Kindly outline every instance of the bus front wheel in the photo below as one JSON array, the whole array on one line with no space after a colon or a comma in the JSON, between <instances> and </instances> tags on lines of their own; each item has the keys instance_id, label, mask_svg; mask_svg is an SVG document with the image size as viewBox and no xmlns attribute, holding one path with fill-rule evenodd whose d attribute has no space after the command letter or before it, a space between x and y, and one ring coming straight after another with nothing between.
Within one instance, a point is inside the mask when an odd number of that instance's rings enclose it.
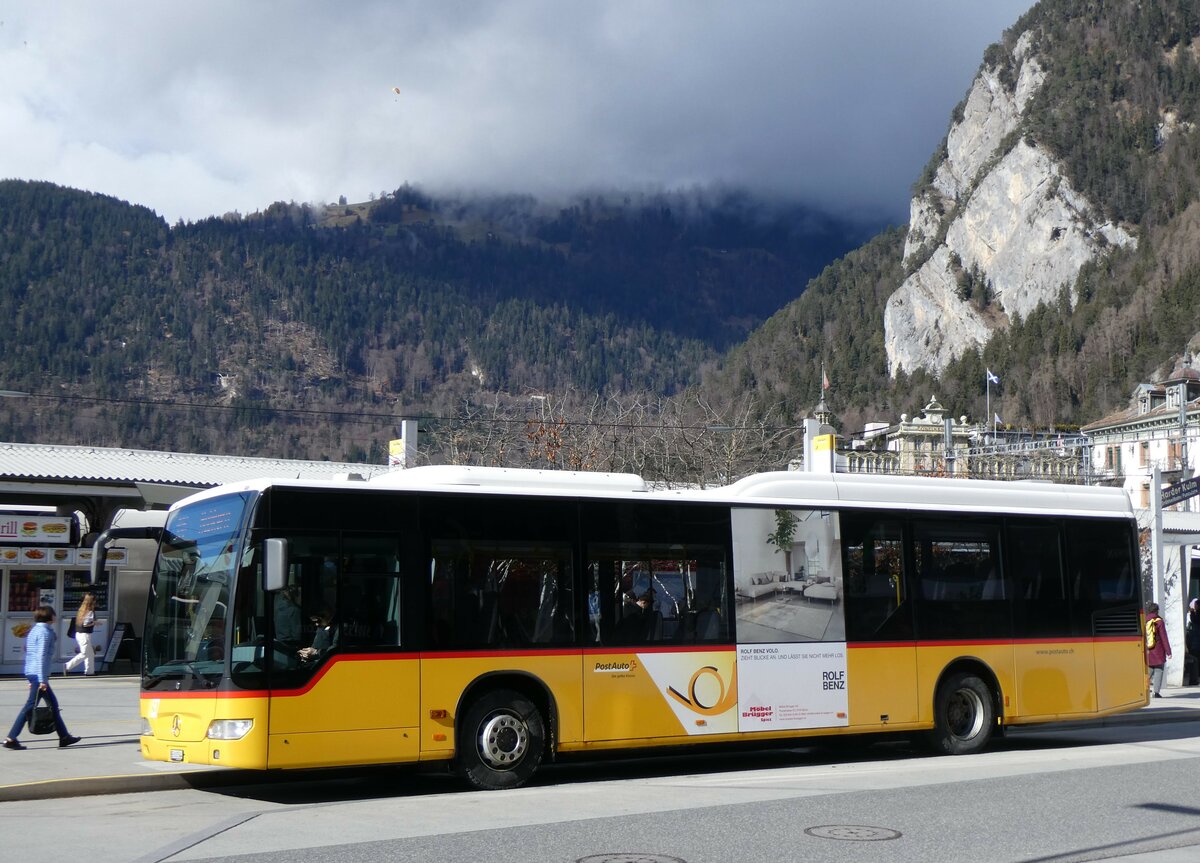
<instances>
[{"instance_id":1,"label":"bus front wheel","mask_svg":"<svg viewBox=\"0 0 1200 863\"><path fill-rule=\"evenodd\" d=\"M939 687L935 700L934 728L931 733L931 741L935 750L940 753L957 755L974 753L983 749L988 743L995 728L996 718L992 694L984 681L973 673L958 673L949 678Z\"/></svg>"},{"instance_id":2,"label":"bus front wheel","mask_svg":"<svg viewBox=\"0 0 1200 863\"><path fill-rule=\"evenodd\" d=\"M537 707L526 696L511 690L492 690L473 702L466 711L459 735L459 753L456 760L457 771L476 788L488 790L515 788L525 783L534 774L542 759L545 742L545 723Z\"/></svg>"}]
</instances>

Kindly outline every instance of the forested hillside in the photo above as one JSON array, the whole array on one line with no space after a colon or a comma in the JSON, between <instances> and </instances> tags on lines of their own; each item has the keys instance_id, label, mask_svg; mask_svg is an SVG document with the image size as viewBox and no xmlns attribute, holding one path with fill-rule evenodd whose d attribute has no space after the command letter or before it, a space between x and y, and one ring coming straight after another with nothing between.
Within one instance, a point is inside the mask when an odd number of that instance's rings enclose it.
<instances>
[{"instance_id":1,"label":"forested hillside","mask_svg":"<svg viewBox=\"0 0 1200 863\"><path fill-rule=\"evenodd\" d=\"M721 401L752 390L762 402L785 401L795 415L809 411L819 395L820 362L826 362L832 387L827 398L845 431L857 431L867 419L895 420L901 412L916 413L933 393L954 413L986 421L984 377L988 367L1003 378L991 401L1004 422L1015 425L1084 424L1125 405L1135 384L1171 367L1183 353L1200 350L1200 25L1200 4L1192 0L1045 0L1023 16L985 56L984 65L1012 74L1016 41L1028 30L1032 49L1047 75L1015 135L1040 143L1056 155L1073 186L1137 238L1137 250L1115 251L1083 269L1074 285L1065 286L1057 302L1015 319L981 351L971 351L950 364L937 380L923 372L889 378L883 349L879 307L921 260L902 261L903 232L883 236L832 265L797 299L730 353L705 385L710 397ZM946 150L942 145L913 191L927 185ZM949 115L961 119L962 104Z\"/></svg>"},{"instance_id":2,"label":"forested hillside","mask_svg":"<svg viewBox=\"0 0 1200 863\"><path fill-rule=\"evenodd\" d=\"M394 415L452 415L464 403L483 401L528 404L530 394L657 398L696 384L700 368L795 296L824 264L858 243L870 232L801 208L773 205L732 192L607 199L596 196L551 209L529 198L438 201L408 187L368 205L322 208L277 204L260 213L168 226L150 211L108 198L42 183L0 182L0 305L9 329L0 361L3 389L53 395L52 399L0 402L0 438L338 459L362 456L394 434ZM204 412L205 404L237 409Z\"/></svg>"}]
</instances>

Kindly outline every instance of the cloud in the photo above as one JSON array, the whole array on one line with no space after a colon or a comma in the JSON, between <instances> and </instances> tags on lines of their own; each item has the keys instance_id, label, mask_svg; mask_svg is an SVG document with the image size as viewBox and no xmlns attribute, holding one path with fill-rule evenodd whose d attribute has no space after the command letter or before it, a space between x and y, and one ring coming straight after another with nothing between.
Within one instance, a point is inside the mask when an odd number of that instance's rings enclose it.
<instances>
[{"instance_id":1,"label":"cloud","mask_svg":"<svg viewBox=\"0 0 1200 863\"><path fill-rule=\"evenodd\" d=\"M471 189L555 195L592 187L675 187L714 183L739 184L841 210L906 219L908 189L946 130L952 108L965 93L986 47L1030 5L1028 1L888 0L765 0L744 4L699 0L509 0L498 2L400 0L347 4L210 2L188 6L147 2L44 4L29 0L0 10L0 124L0 164L5 176L46 180L106 193L151 207L171 220L264 208L275 200L360 200L408 181L430 189Z\"/></svg>"}]
</instances>

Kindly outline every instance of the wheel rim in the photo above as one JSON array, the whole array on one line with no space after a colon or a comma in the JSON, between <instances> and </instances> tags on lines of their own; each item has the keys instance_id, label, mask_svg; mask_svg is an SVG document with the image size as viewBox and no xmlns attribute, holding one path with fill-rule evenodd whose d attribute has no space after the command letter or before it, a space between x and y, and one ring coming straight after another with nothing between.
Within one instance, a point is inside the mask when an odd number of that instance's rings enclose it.
<instances>
[{"instance_id":1,"label":"wheel rim","mask_svg":"<svg viewBox=\"0 0 1200 863\"><path fill-rule=\"evenodd\" d=\"M478 742L478 747L481 758L489 766L498 770L510 769L518 764L524 756L529 746L529 730L524 721L511 713L499 713L488 718L481 727Z\"/></svg>"},{"instance_id":2,"label":"wheel rim","mask_svg":"<svg viewBox=\"0 0 1200 863\"><path fill-rule=\"evenodd\" d=\"M962 740L970 740L979 734L983 727L984 705L980 696L974 689L960 688L953 693L947 706L947 724L949 732L955 737Z\"/></svg>"}]
</instances>

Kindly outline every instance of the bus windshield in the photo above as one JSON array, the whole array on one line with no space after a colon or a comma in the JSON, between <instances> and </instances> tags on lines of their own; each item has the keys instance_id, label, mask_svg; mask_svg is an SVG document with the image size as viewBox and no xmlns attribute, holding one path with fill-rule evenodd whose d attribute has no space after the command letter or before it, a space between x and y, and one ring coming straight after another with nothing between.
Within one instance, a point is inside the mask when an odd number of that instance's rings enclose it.
<instances>
[{"instance_id":1,"label":"bus windshield","mask_svg":"<svg viewBox=\"0 0 1200 863\"><path fill-rule=\"evenodd\" d=\"M143 689L155 689L170 681L172 690L214 687L221 677L225 663L225 629L246 512L253 495L237 494L202 501L173 512L168 518L150 586L145 633Z\"/></svg>"}]
</instances>

